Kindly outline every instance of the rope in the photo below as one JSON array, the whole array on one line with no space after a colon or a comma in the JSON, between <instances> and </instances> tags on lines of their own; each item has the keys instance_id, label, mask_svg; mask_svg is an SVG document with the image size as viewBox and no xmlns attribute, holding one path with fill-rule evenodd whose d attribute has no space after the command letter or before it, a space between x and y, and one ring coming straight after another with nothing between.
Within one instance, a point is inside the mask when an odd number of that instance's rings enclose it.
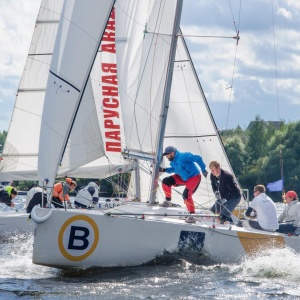
<instances>
[{"instance_id":1,"label":"rope","mask_svg":"<svg viewBox=\"0 0 300 300\"><path fill-rule=\"evenodd\" d=\"M272 20L273 38L274 56L275 73L276 87L276 94L277 106L278 120L280 120L279 109L279 104L278 87L278 83L277 66L277 62L276 47L275 32L274 15L274 1L272 0Z\"/></svg>"}]
</instances>

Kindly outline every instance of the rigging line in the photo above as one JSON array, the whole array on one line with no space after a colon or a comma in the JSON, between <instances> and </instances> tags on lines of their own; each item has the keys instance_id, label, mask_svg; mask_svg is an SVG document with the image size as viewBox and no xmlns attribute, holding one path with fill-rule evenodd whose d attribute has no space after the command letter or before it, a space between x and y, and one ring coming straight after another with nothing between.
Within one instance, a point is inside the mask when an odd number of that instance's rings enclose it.
<instances>
[{"instance_id":1,"label":"rigging line","mask_svg":"<svg viewBox=\"0 0 300 300\"><path fill-rule=\"evenodd\" d=\"M152 149L156 150L158 150L154 148L156 147L156 140L152 141L153 135L152 124L151 120L153 116L156 120L156 124L158 125L157 129L160 126L163 116L159 115L158 119L155 118L152 113L153 107L154 105L150 102L150 113L149 124L151 135L150 133L151 143ZM164 1L164 4L160 6L159 13L160 11L160 20L158 17L154 29L159 28L160 28L163 20L163 15L165 10L165 6L166 4ZM156 58L157 46L158 41L160 36L156 35L156 42L154 47L154 51L152 67L151 74L151 85L152 87L152 83L154 71L154 62ZM168 60L164 68L167 72L168 68L168 64L170 57L170 55ZM164 88L165 90L166 82L166 77L165 77L163 78L162 78L164 82ZM150 89L150 100L152 99L152 89ZM171 45L168 40L164 40L167 44ZM155 161L155 154L153 154L153 161ZM160 159L162 160L154 163L160 163L164 160ZM168 54L169 56L171 48L169 49ZM168 74L164 72L163 72L162 74ZM156 98L155 96L154 101L155 103ZM151 152L155 153L155 151ZM151 105L151 103L152 104L152 108ZM151 182L150 185L151 187Z\"/></svg>"},{"instance_id":2,"label":"rigging line","mask_svg":"<svg viewBox=\"0 0 300 300\"><path fill-rule=\"evenodd\" d=\"M117 0L116 5L118 5L120 11L121 11L134 23L141 26L143 28L144 28L146 23L147 26L146 19L144 24L142 24L138 22L132 16L127 13L126 12L120 5ZM139 104L136 101L137 95L135 95L135 98L132 98L125 92L126 96L133 101L133 105L134 107ZM147 11L147 18L148 20L151 13L150 1L149 0ZM132 120L132 124L135 122L133 121L136 120L136 113L134 108L134 112ZM131 137L133 133L133 125L131 127L131 130L129 136ZM137 93L138 93L141 82L138 83ZM125 91L126 90L122 87L121 87L123 91ZM144 37L146 32L144 29ZM144 73L142 69L142 74ZM148 60L147 58L146 61ZM149 56L149 53L148 54Z\"/></svg>"},{"instance_id":3,"label":"rigging line","mask_svg":"<svg viewBox=\"0 0 300 300\"><path fill-rule=\"evenodd\" d=\"M197 129L196 123L193 111L191 104L191 100L190 95L188 91L187 83L187 79L185 75L186 75L183 69L185 67L185 63L184 65L180 64L182 65L179 65L179 69L182 74L185 90L187 95L188 103L191 113L192 121L194 129L195 135L198 136L199 136ZM180 40L183 45L184 49L186 50L185 52L187 56L187 64L192 65L193 63L190 58L189 55L189 53L187 53L186 46L184 42L184 37L180 37L182 38ZM200 145L199 140L200 139L196 138L197 146L198 146L198 150L202 158L202 153ZM208 190L208 182L209 181L205 180L207 195L207 197L209 193ZM180 53L178 50L178 54L180 57ZM177 42L177 49L178 47L178 40ZM193 66L191 66L191 69L193 69ZM181 59L181 57L178 58ZM205 99L202 100L205 101ZM181 34L181 29L180 32Z\"/></svg>"},{"instance_id":4,"label":"rigging line","mask_svg":"<svg viewBox=\"0 0 300 300\"><path fill-rule=\"evenodd\" d=\"M277 113L278 121L280 121L279 101L278 88L278 82L277 63L276 44L275 34L275 30L274 11L274 1L272 0L272 19L273 39L274 57L275 75L276 93ZM282 148L282 136L280 136L280 160L280 170L281 176L283 183L282 194L283 196L285 192L284 183L284 174L283 167Z\"/></svg>"},{"instance_id":5,"label":"rigging line","mask_svg":"<svg viewBox=\"0 0 300 300\"><path fill-rule=\"evenodd\" d=\"M235 22L233 14L231 5L230 0L228 0L230 8L232 15L233 20L236 32L237 32L237 39L235 55L234 60L234 64L232 74L230 89L230 93L228 106L226 122L225 129L229 128L228 127L229 117L229 113L231 104L232 94L233 83L235 71L236 62L237 54L237 49L239 38L239 28L240 24L241 8L241 0L240 1L239 16L238 27L236 27L236 22Z\"/></svg>"},{"instance_id":6,"label":"rigging line","mask_svg":"<svg viewBox=\"0 0 300 300\"><path fill-rule=\"evenodd\" d=\"M141 76L138 77L141 78L138 84L137 90L134 101L134 114L132 120L132 124L134 124L136 129L136 131L137 133L139 132L139 127L137 123L137 113L136 111L137 99L140 89L142 82L142 78L144 78L144 75L146 68L147 63L150 56L152 47L150 47L147 54L144 66L141 69ZM143 149L139 134L138 134L137 135L139 145L141 150L142 149ZM152 43L154 39L154 34L151 39L151 45L153 45ZM130 136L132 136L133 131L133 127L132 125ZM145 30L144 32L144 39L145 37ZM158 21L159 20L155 21L158 22ZM156 24L155 27L156 29Z\"/></svg>"},{"instance_id":7,"label":"rigging line","mask_svg":"<svg viewBox=\"0 0 300 300\"><path fill-rule=\"evenodd\" d=\"M231 103L232 95L232 91L234 78L236 62L237 52L237 46L239 45L236 45L235 55L234 59L234 63L233 68L231 81L230 90L229 100L228 104L227 115L225 127L225 129L228 129L229 116L230 112Z\"/></svg>"},{"instance_id":8,"label":"rigging line","mask_svg":"<svg viewBox=\"0 0 300 300\"><path fill-rule=\"evenodd\" d=\"M280 120L279 109L279 105L278 88L278 81L277 66L277 62L276 47L275 30L274 13L274 1L272 0L272 19L273 35L273 39L274 57L275 71L276 89L276 96L278 120Z\"/></svg>"},{"instance_id":9,"label":"rigging line","mask_svg":"<svg viewBox=\"0 0 300 300\"><path fill-rule=\"evenodd\" d=\"M203 35L187 35L179 34L176 36L181 37L179 36L188 37L193 37L198 38L196 37L205 38L229 38L227 39L237 38L234 36L235 37L229 36L219 36ZM154 35L165 36L171 37L171 34L163 33L159 33L155 32L147 31L147 33L150 33Z\"/></svg>"},{"instance_id":10,"label":"rigging line","mask_svg":"<svg viewBox=\"0 0 300 300\"><path fill-rule=\"evenodd\" d=\"M185 34L181 36L186 37L190 37L199 38L197 37L202 38L223 38L228 39L237 38L234 36L235 37L231 36L216 36L200 35L185 35Z\"/></svg>"},{"instance_id":11,"label":"rigging line","mask_svg":"<svg viewBox=\"0 0 300 300\"><path fill-rule=\"evenodd\" d=\"M235 28L235 31L238 32L234 18L234 17L231 4L230 1L231 0L228 0L228 3L230 8L231 14Z\"/></svg>"}]
</instances>

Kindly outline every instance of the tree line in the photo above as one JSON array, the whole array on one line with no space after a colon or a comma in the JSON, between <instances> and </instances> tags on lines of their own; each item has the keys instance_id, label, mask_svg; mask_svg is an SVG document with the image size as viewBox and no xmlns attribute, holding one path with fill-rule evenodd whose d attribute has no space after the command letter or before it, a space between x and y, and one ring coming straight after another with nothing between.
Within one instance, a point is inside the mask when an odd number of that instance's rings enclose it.
<instances>
[{"instance_id":1,"label":"tree line","mask_svg":"<svg viewBox=\"0 0 300 300\"><path fill-rule=\"evenodd\" d=\"M260 184L267 185L267 184L284 178L284 185L285 191L292 190L299 194L300 190L299 186L300 162L300 121L285 124L283 121L279 122L266 122L261 119L260 116L256 116L255 120L251 122L247 129L243 129L239 126L235 129L223 130L220 134L222 140L228 157L231 163L234 172L242 189L249 189L250 201L252 198L252 192L255 185ZM105 180L101 180L100 184L104 189L107 195L116 191L115 187L118 180L118 176L113 176L112 181L116 184L111 184ZM276 201L281 201L282 192L268 192L272 199ZM31 183L19 181L17 182L19 189L25 189ZM0 143L3 146L8 132L4 131L0 134ZM87 184L87 179L78 179L79 185ZM130 177L128 174L124 180L124 189ZM1 146L0 153L3 151Z\"/></svg>"},{"instance_id":2,"label":"tree line","mask_svg":"<svg viewBox=\"0 0 300 300\"><path fill-rule=\"evenodd\" d=\"M279 180L283 177L285 191L293 190L299 195L300 189L299 189L300 159L300 122L294 122L286 124L283 122L265 122L257 115L255 121L251 122L247 129L244 130L239 127L221 132L221 137L227 154L239 183L243 189L248 189L252 197L253 187L258 184L262 184L266 186L269 183ZM282 192L267 192L273 200L278 201L282 200Z\"/></svg>"}]
</instances>

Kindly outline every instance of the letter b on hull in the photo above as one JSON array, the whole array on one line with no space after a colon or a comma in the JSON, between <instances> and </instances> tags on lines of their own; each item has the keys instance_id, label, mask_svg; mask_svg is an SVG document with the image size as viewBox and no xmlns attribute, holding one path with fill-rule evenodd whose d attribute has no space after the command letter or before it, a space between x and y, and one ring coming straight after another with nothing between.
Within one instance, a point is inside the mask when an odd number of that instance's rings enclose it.
<instances>
[{"instance_id":1,"label":"letter b on hull","mask_svg":"<svg viewBox=\"0 0 300 300\"><path fill-rule=\"evenodd\" d=\"M99 231L97 225L93 219L87 216L82 215L78 215L70 218L63 224L59 233L58 239L58 243L60 251L65 258L71 261L79 261L83 260L91 255L97 247L99 239Z\"/></svg>"},{"instance_id":2,"label":"letter b on hull","mask_svg":"<svg viewBox=\"0 0 300 300\"><path fill-rule=\"evenodd\" d=\"M68 247L68 249L79 250L84 250L89 246L89 242L87 238L88 238L89 234L89 229L85 227L73 226L71 226L69 242ZM82 245L76 245L76 241L81 241L82 243ZM82 233L84 234L79 234Z\"/></svg>"}]
</instances>

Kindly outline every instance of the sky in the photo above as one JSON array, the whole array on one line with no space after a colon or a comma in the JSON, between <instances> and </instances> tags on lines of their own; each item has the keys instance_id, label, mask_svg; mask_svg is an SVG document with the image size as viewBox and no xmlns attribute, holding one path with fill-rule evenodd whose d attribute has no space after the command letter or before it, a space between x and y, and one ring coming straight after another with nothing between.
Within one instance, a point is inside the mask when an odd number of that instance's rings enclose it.
<instances>
[{"instance_id":1,"label":"sky","mask_svg":"<svg viewBox=\"0 0 300 300\"><path fill-rule=\"evenodd\" d=\"M286 122L298 121L300 109L300 69L300 1L294 0L183 0L183 9L181 21L181 27L184 34L201 84L216 123L219 129L229 129L241 126L244 130L253 119L257 116L267 121L277 121L282 120ZM0 131L8 130L18 85L24 66L41 0L0 0ZM239 42L231 37L235 36L238 29L240 37Z\"/></svg>"}]
</instances>

